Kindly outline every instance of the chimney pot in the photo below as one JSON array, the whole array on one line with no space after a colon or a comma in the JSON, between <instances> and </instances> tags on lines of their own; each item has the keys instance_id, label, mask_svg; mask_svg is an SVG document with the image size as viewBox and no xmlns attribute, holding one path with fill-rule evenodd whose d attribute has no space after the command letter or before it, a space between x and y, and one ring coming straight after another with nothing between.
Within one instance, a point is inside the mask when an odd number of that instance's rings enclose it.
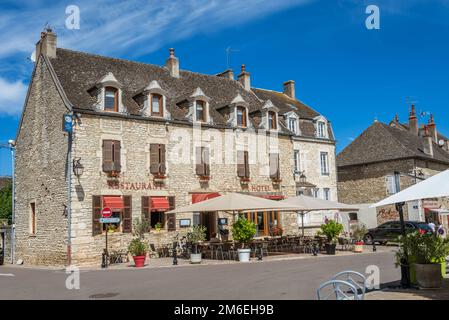
<instances>
[{"instance_id":1,"label":"chimney pot","mask_svg":"<svg viewBox=\"0 0 449 320\"><path fill-rule=\"evenodd\" d=\"M436 125L434 119L433 114L431 114L428 121L428 128L430 137L437 143L438 143L438 136L436 128Z\"/></svg>"},{"instance_id":2,"label":"chimney pot","mask_svg":"<svg viewBox=\"0 0 449 320\"><path fill-rule=\"evenodd\" d=\"M174 48L170 48L169 51L170 55L166 62L166 66L169 71L171 76L177 78L179 78L179 62L178 58L175 57L174 53L175 49Z\"/></svg>"},{"instance_id":3,"label":"chimney pot","mask_svg":"<svg viewBox=\"0 0 449 320\"><path fill-rule=\"evenodd\" d=\"M424 132L423 141L424 153L432 157L433 157L433 141L429 131L429 127L428 126L424 126Z\"/></svg>"},{"instance_id":4,"label":"chimney pot","mask_svg":"<svg viewBox=\"0 0 449 320\"><path fill-rule=\"evenodd\" d=\"M412 104L410 113L409 118L409 130L413 135L418 136L419 134L418 121L415 112L415 106Z\"/></svg>"},{"instance_id":5,"label":"chimney pot","mask_svg":"<svg viewBox=\"0 0 449 320\"><path fill-rule=\"evenodd\" d=\"M217 75L217 76L222 77L229 78L227 79L234 80L234 74L232 69L227 69L229 70L226 70L218 74Z\"/></svg>"},{"instance_id":6,"label":"chimney pot","mask_svg":"<svg viewBox=\"0 0 449 320\"><path fill-rule=\"evenodd\" d=\"M57 40L57 36L49 27L46 32L41 32L40 39L37 43L36 46L36 61L38 60L41 54L42 54L50 58L56 58Z\"/></svg>"},{"instance_id":7,"label":"chimney pot","mask_svg":"<svg viewBox=\"0 0 449 320\"><path fill-rule=\"evenodd\" d=\"M245 89L245 90L250 91L251 89L250 79L250 75L247 71L246 73L246 68L244 64L241 67L241 72L238 76L238 81L242 84Z\"/></svg>"},{"instance_id":8,"label":"chimney pot","mask_svg":"<svg viewBox=\"0 0 449 320\"><path fill-rule=\"evenodd\" d=\"M297 99L295 97L295 82L294 80L291 80L284 82L283 87L284 85L284 94L293 99Z\"/></svg>"}]
</instances>

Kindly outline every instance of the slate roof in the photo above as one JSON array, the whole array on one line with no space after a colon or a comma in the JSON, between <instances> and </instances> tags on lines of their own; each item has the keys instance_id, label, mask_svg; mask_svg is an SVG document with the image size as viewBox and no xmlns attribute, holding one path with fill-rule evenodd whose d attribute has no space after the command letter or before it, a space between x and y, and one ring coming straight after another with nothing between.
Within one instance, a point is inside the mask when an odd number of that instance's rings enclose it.
<instances>
[{"instance_id":1,"label":"slate roof","mask_svg":"<svg viewBox=\"0 0 449 320\"><path fill-rule=\"evenodd\" d=\"M423 141L424 137L412 135L409 131L402 128L394 127L388 125L380 122L375 122L363 132L349 145L337 155L337 166L339 167L385 161L408 158L416 158L425 159L443 162L449 164L449 153L444 150L433 141L433 157L424 153Z\"/></svg>"},{"instance_id":2,"label":"slate roof","mask_svg":"<svg viewBox=\"0 0 449 320\"><path fill-rule=\"evenodd\" d=\"M101 56L58 48L56 58L49 59L68 99L76 108L81 109L95 111L96 98L88 91L98 84L102 78L111 72L122 86L122 100L129 115L140 116L141 107L133 98L154 80L158 82L162 89L167 92L167 108L173 119L180 121L186 121L187 108L182 108L182 101L191 96L198 87L209 97L210 114L215 124L226 126L226 115L217 110L230 105L234 98L239 94L249 106L249 113L256 114L263 106L265 101L269 99L280 109L280 115L293 109L301 118L312 119L320 114L297 100L291 99L282 93L278 92L255 89L248 91L237 81L224 77L202 74L189 71L180 70L180 78L171 77L167 68L155 65ZM309 134L313 131L314 136L314 123L304 124L303 132ZM291 134L282 122L279 127L281 132ZM255 116L251 121L257 128L259 118Z\"/></svg>"}]
</instances>

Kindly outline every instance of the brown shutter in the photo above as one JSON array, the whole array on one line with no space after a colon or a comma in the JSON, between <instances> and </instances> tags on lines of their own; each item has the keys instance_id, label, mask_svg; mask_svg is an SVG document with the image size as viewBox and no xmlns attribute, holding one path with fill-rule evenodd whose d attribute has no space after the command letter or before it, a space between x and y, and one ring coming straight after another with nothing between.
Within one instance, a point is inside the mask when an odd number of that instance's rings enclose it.
<instances>
[{"instance_id":1,"label":"brown shutter","mask_svg":"<svg viewBox=\"0 0 449 320\"><path fill-rule=\"evenodd\" d=\"M130 196L124 196L123 198L124 202L123 217L122 227L123 233L131 233L132 231L132 197Z\"/></svg>"},{"instance_id":2,"label":"brown shutter","mask_svg":"<svg viewBox=\"0 0 449 320\"><path fill-rule=\"evenodd\" d=\"M102 200L101 196L92 196L92 236L94 236L102 233L102 228L101 224L99 220L101 217L102 204Z\"/></svg>"},{"instance_id":3,"label":"brown shutter","mask_svg":"<svg viewBox=\"0 0 449 320\"><path fill-rule=\"evenodd\" d=\"M121 171L121 145L120 141L114 141L114 146L113 151L114 149L113 170L119 172Z\"/></svg>"},{"instance_id":4,"label":"brown shutter","mask_svg":"<svg viewBox=\"0 0 449 320\"><path fill-rule=\"evenodd\" d=\"M103 140L102 150L103 158L103 171L105 172L109 172L113 170L113 141L111 140Z\"/></svg>"},{"instance_id":5,"label":"brown shutter","mask_svg":"<svg viewBox=\"0 0 449 320\"><path fill-rule=\"evenodd\" d=\"M166 172L166 149L164 144L161 144L160 147L160 172L161 174L165 174Z\"/></svg>"},{"instance_id":6,"label":"brown shutter","mask_svg":"<svg viewBox=\"0 0 449 320\"><path fill-rule=\"evenodd\" d=\"M242 122L244 127L247 127L247 121L246 112L246 108L242 107L241 110L242 108Z\"/></svg>"},{"instance_id":7,"label":"brown shutter","mask_svg":"<svg viewBox=\"0 0 449 320\"><path fill-rule=\"evenodd\" d=\"M245 151L244 154L244 163L245 173L245 177L248 178L250 177L249 160L249 155L248 151Z\"/></svg>"},{"instance_id":8,"label":"brown shutter","mask_svg":"<svg viewBox=\"0 0 449 320\"><path fill-rule=\"evenodd\" d=\"M170 213L172 214L167 214L167 227L168 231L176 231L176 214L174 213ZM168 198L170 209L171 210L175 209L175 197L171 196L172 197L168 197Z\"/></svg>"},{"instance_id":9,"label":"brown shutter","mask_svg":"<svg viewBox=\"0 0 449 320\"><path fill-rule=\"evenodd\" d=\"M196 147L196 174L199 175L205 175L205 167L203 163L202 151L202 147Z\"/></svg>"},{"instance_id":10,"label":"brown shutter","mask_svg":"<svg viewBox=\"0 0 449 320\"><path fill-rule=\"evenodd\" d=\"M142 213L141 217L142 221L147 221L149 225L149 230L148 230L149 232L151 228L150 223L151 225L151 215L150 217L151 211L151 206L150 197L146 196L143 196L141 199L141 209Z\"/></svg>"},{"instance_id":11,"label":"brown shutter","mask_svg":"<svg viewBox=\"0 0 449 320\"><path fill-rule=\"evenodd\" d=\"M245 153L246 152L238 150L240 151L237 151L237 176L240 177L245 177Z\"/></svg>"},{"instance_id":12,"label":"brown shutter","mask_svg":"<svg viewBox=\"0 0 449 320\"><path fill-rule=\"evenodd\" d=\"M150 144L150 170L151 174L158 174L159 172L159 145L157 144Z\"/></svg>"},{"instance_id":13,"label":"brown shutter","mask_svg":"<svg viewBox=\"0 0 449 320\"><path fill-rule=\"evenodd\" d=\"M209 148L203 148L204 162L204 171L206 176L209 176L210 174L210 152Z\"/></svg>"}]
</instances>

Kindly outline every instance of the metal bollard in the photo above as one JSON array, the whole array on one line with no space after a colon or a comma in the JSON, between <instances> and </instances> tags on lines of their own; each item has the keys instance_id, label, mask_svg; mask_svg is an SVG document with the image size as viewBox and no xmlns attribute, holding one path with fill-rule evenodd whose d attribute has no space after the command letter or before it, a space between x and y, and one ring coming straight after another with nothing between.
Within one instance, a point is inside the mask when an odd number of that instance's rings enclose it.
<instances>
[{"instance_id":1,"label":"metal bollard","mask_svg":"<svg viewBox=\"0 0 449 320\"><path fill-rule=\"evenodd\" d=\"M173 242L173 265L177 265L178 264L177 253L177 242Z\"/></svg>"},{"instance_id":2,"label":"metal bollard","mask_svg":"<svg viewBox=\"0 0 449 320\"><path fill-rule=\"evenodd\" d=\"M105 248L102 254L102 261L101 268L107 268L108 266L108 253L106 249Z\"/></svg>"},{"instance_id":3,"label":"metal bollard","mask_svg":"<svg viewBox=\"0 0 449 320\"><path fill-rule=\"evenodd\" d=\"M373 246L372 251L375 252L377 251L376 244L375 246L375 242L374 239L372 244Z\"/></svg>"}]
</instances>

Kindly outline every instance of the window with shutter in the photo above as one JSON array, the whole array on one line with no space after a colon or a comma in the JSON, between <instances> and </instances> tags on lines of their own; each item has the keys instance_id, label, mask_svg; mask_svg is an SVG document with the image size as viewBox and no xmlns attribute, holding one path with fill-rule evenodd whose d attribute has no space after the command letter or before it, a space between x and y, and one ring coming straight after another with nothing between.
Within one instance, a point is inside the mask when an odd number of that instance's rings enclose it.
<instances>
[{"instance_id":1,"label":"window with shutter","mask_svg":"<svg viewBox=\"0 0 449 320\"><path fill-rule=\"evenodd\" d=\"M112 140L103 140L102 148L103 162L103 172L109 172L113 171L120 172L121 170L121 145L120 141Z\"/></svg>"},{"instance_id":2,"label":"window with shutter","mask_svg":"<svg viewBox=\"0 0 449 320\"><path fill-rule=\"evenodd\" d=\"M161 144L150 144L150 172L155 175L164 174L166 173L166 164L165 145Z\"/></svg>"},{"instance_id":3,"label":"window with shutter","mask_svg":"<svg viewBox=\"0 0 449 320\"><path fill-rule=\"evenodd\" d=\"M141 199L141 217L142 221L147 221L149 230L147 231L150 231L151 227L150 228L151 220L151 201L150 197L146 196L143 196Z\"/></svg>"},{"instance_id":4,"label":"window with shutter","mask_svg":"<svg viewBox=\"0 0 449 320\"><path fill-rule=\"evenodd\" d=\"M174 213L169 213L171 214L167 214L167 230L170 231L176 231L176 214ZM171 196L168 198L170 209L168 210L172 210L175 209L175 197Z\"/></svg>"},{"instance_id":5,"label":"window with shutter","mask_svg":"<svg viewBox=\"0 0 449 320\"><path fill-rule=\"evenodd\" d=\"M210 176L210 153L209 148L203 148L203 156L204 170L206 176Z\"/></svg>"},{"instance_id":6,"label":"window with shutter","mask_svg":"<svg viewBox=\"0 0 449 320\"><path fill-rule=\"evenodd\" d=\"M237 173L238 177L246 178L250 178L249 171L249 162L248 151L237 151Z\"/></svg>"},{"instance_id":7,"label":"window with shutter","mask_svg":"<svg viewBox=\"0 0 449 320\"><path fill-rule=\"evenodd\" d=\"M269 156L270 179L278 179L280 178L279 161L279 154L277 153L270 153Z\"/></svg>"},{"instance_id":8,"label":"window with shutter","mask_svg":"<svg viewBox=\"0 0 449 320\"><path fill-rule=\"evenodd\" d=\"M209 148L203 147L197 147L196 150L196 174L202 176L209 176L210 174L210 157Z\"/></svg>"},{"instance_id":9,"label":"window with shutter","mask_svg":"<svg viewBox=\"0 0 449 320\"><path fill-rule=\"evenodd\" d=\"M131 233L132 231L132 197L130 196L124 196L123 198L124 202L123 217L123 222L122 227L123 233Z\"/></svg>"},{"instance_id":10,"label":"window with shutter","mask_svg":"<svg viewBox=\"0 0 449 320\"><path fill-rule=\"evenodd\" d=\"M121 145L120 141L113 141L113 170L117 172L120 172L121 170Z\"/></svg>"},{"instance_id":11,"label":"window with shutter","mask_svg":"<svg viewBox=\"0 0 449 320\"><path fill-rule=\"evenodd\" d=\"M92 196L92 235L94 236L102 233L102 226L100 222L102 206L102 200L101 196Z\"/></svg>"}]
</instances>

